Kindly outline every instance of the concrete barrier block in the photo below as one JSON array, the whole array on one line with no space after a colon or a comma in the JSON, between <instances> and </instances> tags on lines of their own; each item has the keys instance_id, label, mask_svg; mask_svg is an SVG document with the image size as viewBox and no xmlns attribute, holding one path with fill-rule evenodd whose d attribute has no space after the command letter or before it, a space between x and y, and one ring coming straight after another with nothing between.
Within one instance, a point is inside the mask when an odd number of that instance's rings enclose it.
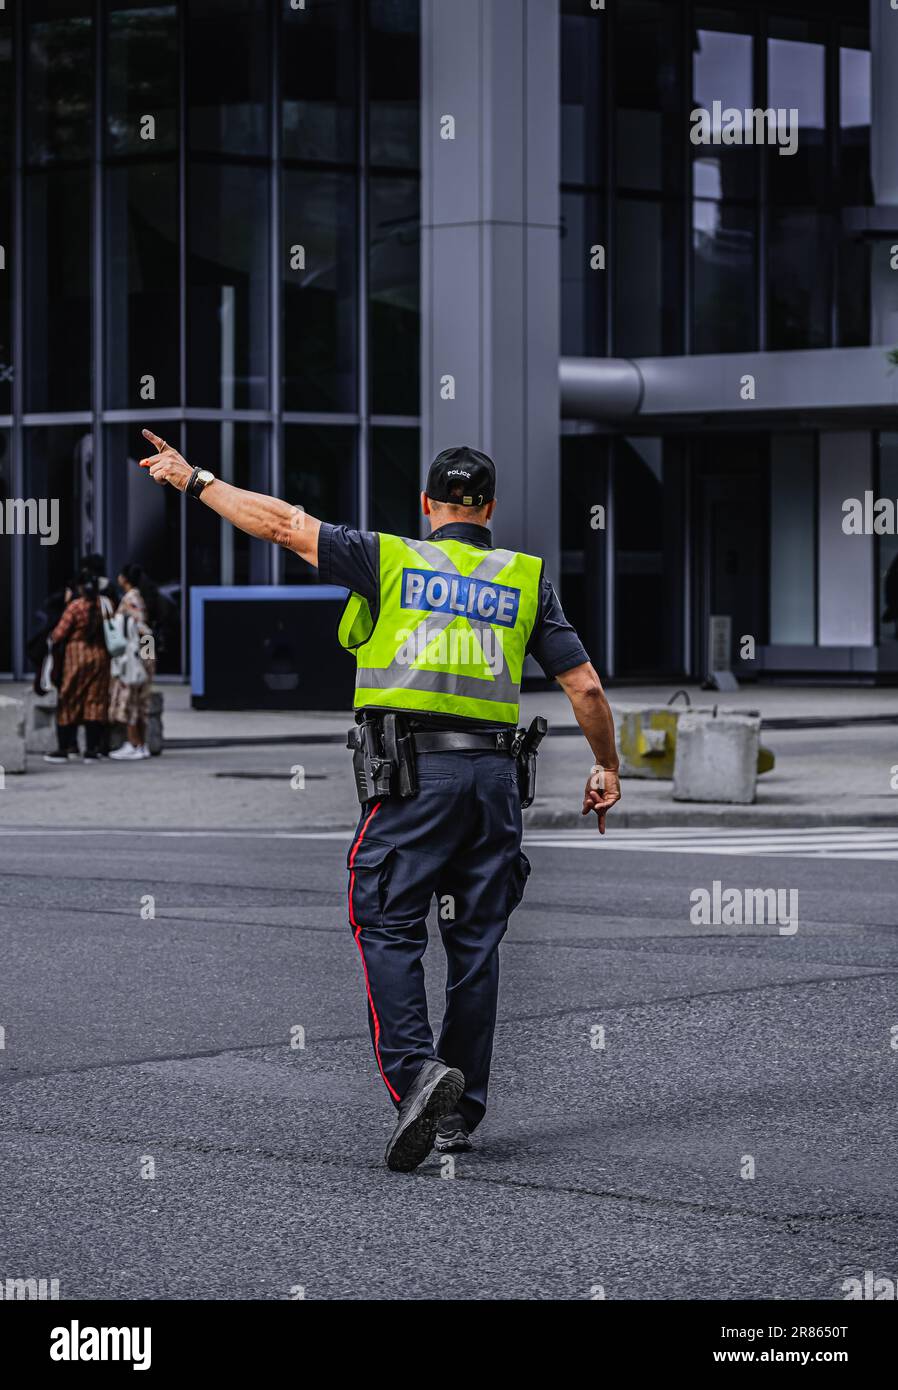
<instances>
[{"instance_id":1,"label":"concrete barrier block","mask_svg":"<svg viewBox=\"0 0 898 1390\"><path fill-rule=\"evenodd\" d=\"M672 706L640 707L615 706L614 711L621 765L621 776L626 777L670 779L673 774L677 724L680 711Z\"/></svg>"},{"instance_id":2,"label":"concrete barrier block","mask_svg":"<svg viewBox=\"0 0 898 1390\"><path fill-rule=\"evenodd\" d=\"M713 715L686 711L679 718L674 769L673 800L686 801L750 804L755 800L761 722L759 716L733 713Z\"/></svg>"},{"instance_id":3,"label":"concrete barrier block","mask_svg":"<svg viewBox=\"0 0 898 1390\"><path fill-rule=\"evenodd\" d=\"M38 695L32 691L27 694L25 705L25 730L26 752L36 754L50 753L57 747L56 717L58 698L57 690L53 688L45 695Z\"/></svg>"},{"instance_id":4,"label":"concrete barrier block","mask_svg":"<svg viewBox=\"0 0 898 1390\"><path fill-rule=\"evenodd\" d=\"M25 715L25 706L23 701L7 697L0 696L0 768L3 774L19 774L26 772Z\"/></svg>"}]
</instances>

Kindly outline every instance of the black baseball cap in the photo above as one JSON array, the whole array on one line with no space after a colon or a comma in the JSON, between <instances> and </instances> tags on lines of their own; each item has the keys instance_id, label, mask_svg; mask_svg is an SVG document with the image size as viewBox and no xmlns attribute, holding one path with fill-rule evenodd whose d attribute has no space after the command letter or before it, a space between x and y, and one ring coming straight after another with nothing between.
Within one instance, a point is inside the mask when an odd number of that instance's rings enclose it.
<instances>
[{"instance_id":1,"label":"black baseball cap","mask_svg":"<svg viewBox=\"0 0 898 1390\"><path fill-rule=\"evenodd\" d=\"M439 453L430 466L424 493L432 500L463 506L481 507L495 498L496 471L493 461L485 454L469 446L454 446Z\"/></svg>"}]
</instances>

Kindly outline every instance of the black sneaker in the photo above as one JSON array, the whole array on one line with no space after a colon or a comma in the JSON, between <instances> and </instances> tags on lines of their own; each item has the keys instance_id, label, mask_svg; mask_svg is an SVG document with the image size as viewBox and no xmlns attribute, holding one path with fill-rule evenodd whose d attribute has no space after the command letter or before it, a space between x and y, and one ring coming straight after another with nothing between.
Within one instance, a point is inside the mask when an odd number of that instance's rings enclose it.
<instances>
[{"instance_id":1,"label":"black sneaker","mask_svg":"<svg viewBox=\"0 0 898 1390\"><path fill-rule=\"evenodd\" d=\"M464 1120L458 1112L452 1112L441 1119L438 1125L435 1147L440 1153L468 1152L472 1150L473 1146L468 1128Z\"/></svg>"},{"instance_id":2,"label":"black sneaker","mask_svg":"<svg viewBox=\"0 0 898 1390\"><path fill-rule=\"evenodd\" d=\"M43 760L48 763L54 763L63 764L69 761L68 754L62 752L56 751L44 755Z\"/></svg>"},{"instance_id":3,"label":"black sneaker","mask_svg":"<svg viewBox=\"0 0 898 1390\"><path fill-rule=\"evenodd\" d=\"M438 1125L442 1117L452 1112L464 1089L464 1077L459 1070L448 1067L437 1058L424 1063L401 1104L396 1127L387 1146L384 1160L391 1171L411 1172L427 1157L433 1147Z\"/></svg>"}]
</instances>

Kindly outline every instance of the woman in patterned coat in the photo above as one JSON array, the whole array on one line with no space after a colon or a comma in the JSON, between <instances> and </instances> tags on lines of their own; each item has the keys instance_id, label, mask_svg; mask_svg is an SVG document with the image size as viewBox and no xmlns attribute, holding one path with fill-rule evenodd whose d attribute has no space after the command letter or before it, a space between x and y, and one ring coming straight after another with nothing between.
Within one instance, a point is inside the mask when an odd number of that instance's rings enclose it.
<instances>
[{"instance_id":1,"label":"woman in patterned coat","mask_svg":"<svg viewBox=\"0 0 898 1390\"><path fill-rule=\"evenodd\" d=\"M84 725L86 737L85 764L98 762L107 716L110 662L106 647L103 626L103 612L95 578L88 571L81 571L76 589L51 634L52 643L65 643L63 667L57 710L58 751L45 755L45 761L63 763L77 753L77 731L79 723Z\"/></svg>"}]
</instances>

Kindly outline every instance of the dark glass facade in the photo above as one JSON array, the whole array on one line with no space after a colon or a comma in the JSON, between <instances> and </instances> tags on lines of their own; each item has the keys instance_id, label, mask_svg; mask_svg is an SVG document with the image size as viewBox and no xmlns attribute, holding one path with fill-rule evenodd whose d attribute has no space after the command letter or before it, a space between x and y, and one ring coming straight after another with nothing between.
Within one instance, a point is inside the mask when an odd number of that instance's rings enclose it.
<instances>
[{"instance_id":1,"label":"dark glass facade","mask_svg":"<svg viewBox=\"0 0 898 1390\"><path fill-rule=\"evenodd\" d=\"M869 339L870 242L845 230L845 210L870 204L870 58L864 6L734 3L709 6L676 0L617 0L597 19L587 0L562 0L562 350L565 355L650 356L861 345ZM782 156L776 146L743 143L693 143L684 136L695 108L711 110L716 101L725 109L798 108L802 136L795 154ZM589 263L594 247L604 248L604 270Z\"/></svg>"},{"instance_id":2,"label":"dark glass facade","mask_svg":"<svg viewBox=\"0 0 898 1390\"><path fill-rule=\"evenodd\" d=\"M419 427L419 0L318 0L302 9L285 0L31 0L0 11L0 495L58 498L62 528L58 545L41 547L33 537L3 537L0 558L0 672L25 671L24 647L46 593L72 577L80 553L103 550L112 574L127 561L141 562L171 599L180 620L166 636L162 674L187 672L189 585L315 581L314 571L292 557L237 534L169 490L148 488L137 470L143 425L155 428L195 460L237 483L287 497L326 519L374 524L377 496L417 478Z\"/></svg>"},{"instance_id":3,"label":"dark glass facade","mask_svg":"<svg viewBox=\"0 0 898 1390\"><path fill-rule=\"evenodd\" d=\"M693 0L616 0L598 16L588 0L561 0L561 84L562 352L565 357L682 359L653 368L669 382L696 378L695 356L706 355L708 379L735 383L729 421L678 412L673 384L669 419L650 421L565 420L562 435L562 594L602 670L620 680L705 675L711 615L732 619L734 669L740 672L898 669L898 560L893 537L875 539L876 592L865 593L854 569L858 608L875 617L867 638L863 622L834 621L833 585L823 597L821 553L836 504L831 459L844 457L848 491L872 485L888 498L895 487L895 438L856 415L847 425L782 407L774 428L737 423L741 354L863 347L892 341L875 317L893 302L891 250L896 238L871 214L871 58L867 8L842 0L697 3ZM723 139L726 112L781 111L770 140ZM767 665L741 664L738 642L749 633ZM711 139L691 139L695 111L708 112ZM788 115L797 109L799 140L790 154Z\"/></svg>"}]
</instances>

